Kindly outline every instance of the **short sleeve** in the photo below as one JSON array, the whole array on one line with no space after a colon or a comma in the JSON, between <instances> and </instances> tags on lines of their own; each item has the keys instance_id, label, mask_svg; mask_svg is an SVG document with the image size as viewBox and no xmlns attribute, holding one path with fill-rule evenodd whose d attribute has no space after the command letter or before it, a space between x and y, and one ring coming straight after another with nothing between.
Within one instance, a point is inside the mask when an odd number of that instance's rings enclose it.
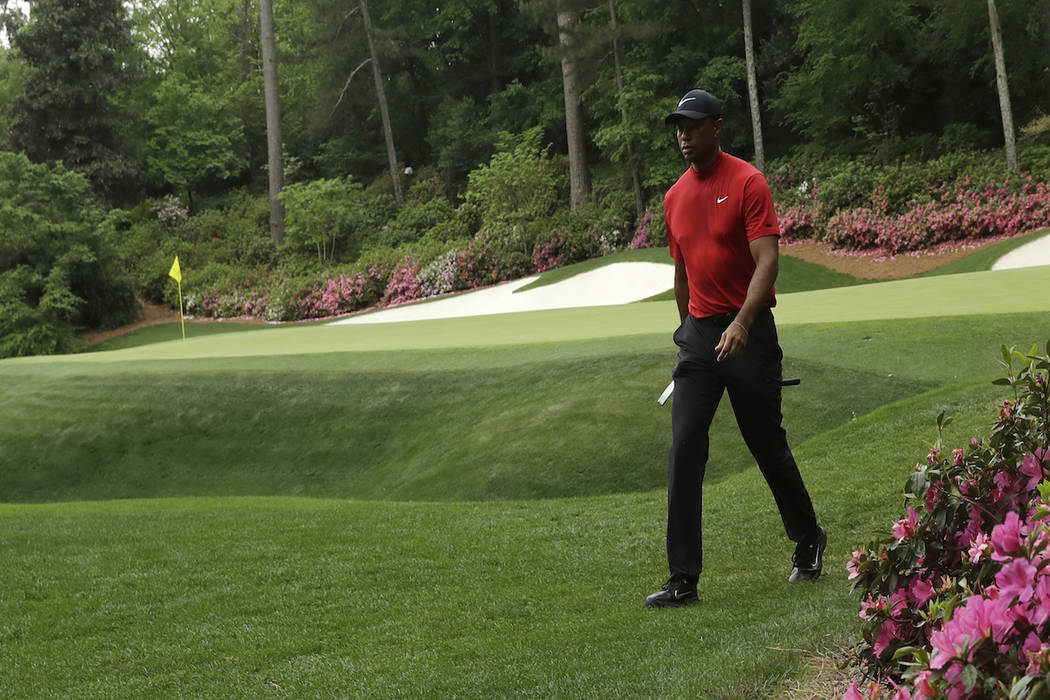
<instances>
[{"instance_id":1,"label":"short sleeve","mask_svg":"<svg viewBox=\"0 0 1050 700\"><path fill-rule=\"evenodd\" d=\"M752 241L762 237L771 235L780 236L780 230L770 189L766 180L761 173L755 173L746 180L744 187L743 207L744 221L748 241Z\"/></svg>"},{"instance_id":2,"label":"short sleeve","mask_svg":"<svg viewBox=\"0 0 1050 700\"><path fill-rule=\"evenodd\" d=\"M670 256L674 260L680 262L683 260L680 248L672 232L668 210L669 201L670 197L668 192L668 196L665 196L664 210L665 226L667 233L667 240Z\"/></svg>"}]
</instances>

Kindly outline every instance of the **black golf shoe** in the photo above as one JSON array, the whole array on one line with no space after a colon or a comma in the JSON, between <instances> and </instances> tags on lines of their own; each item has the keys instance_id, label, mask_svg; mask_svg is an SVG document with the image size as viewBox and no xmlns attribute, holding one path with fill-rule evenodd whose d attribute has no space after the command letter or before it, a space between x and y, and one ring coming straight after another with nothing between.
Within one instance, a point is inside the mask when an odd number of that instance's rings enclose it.
<instances>
[{"instance_id":1,"label":"black golf shoe","mask_svg":"<svg viewBox=\"0 0 1050 700\"><path fill-rule=\"evenodd\" d=\"M698 602L697 584L679 576L671 576L660 590L648 596L645 601L646 607L676 607Z\"/></svg>"},{"instance_id":2,"label":"black golf shoe","mask_svg":"<svg viewBox=\"0 0 1050 700\"><path fill-rule=\"evenodd\" d=\"M793 567L789 578L789 582L806 581L816 581L822 573L822 556L827 544L827 538L826 531L818 525L818 531L815 536L799 542L792 557Z\"/></svg>"}]
</instances>

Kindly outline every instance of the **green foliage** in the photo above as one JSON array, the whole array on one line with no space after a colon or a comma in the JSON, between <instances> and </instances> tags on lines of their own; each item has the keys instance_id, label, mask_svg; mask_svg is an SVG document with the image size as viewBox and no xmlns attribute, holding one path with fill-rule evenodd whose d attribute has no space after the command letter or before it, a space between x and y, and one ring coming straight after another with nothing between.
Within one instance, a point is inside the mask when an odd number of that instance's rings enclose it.
<instances>
[{"instance_id":1,"label":"green foliage","mask_svg":"<svg viewBox=\"0 0 1050 700\"><path fill-rule=\"evenodd\" d=\"M34 2L31 18L11 39L14 48L30 69L25 76L23 93L15 100L11 128L12 143L36 162L53 164L59 161L87 176L98 193L111 200L125 198L134 186L132 180L138 167L128 154L127 144L121 141L122 117L110 99L128 87L129 77L121 61L132 42L122 3L118 0L85 0L71 4L62 0L39 0Z\"/></svg>"},{"instance_id":2,"label":"green foliage","mask_svg":"<svg viewBox=\"0 0 1050 700\"><path fill-rule=\"evenodd\" d=\"M341 257L352 258L360 246L360 229L366 217L360 184L348 177L344 178L321 179L306 183L297 183L286 186L280 196L285 205L287 246L302 251L315 251L321 264L334 260L338 249Z\"/></svg>"},{"instance_id":3,"label":"green foliage","mask_svg":"<svg viewBox=\"0 0 1050 700\"><path fill-rule=\"evenodd\" d=\"M0 357L70 351L75 345L73 331L79 327L113 326L133 319L139 308L130 283L106 240L96 232L102 215L94 201L87 179L60 166L33 165L24 155L0 152Z\"/></svg>"},{"instance_id":4,"label":"green foliage","mask_svg":"<svg viewBox=\"0 0 1050 700\"><path fill-rule=\"evenodd\" d=\"M191 82L177 72L167 76L155 88L153 94L154 104L144 115L151 134L145 144L145 161L148 173L163 185L190 194L204 183L225 180L237 175L244 167L244 126L232 113L226 100L207 93L200 83Z\"/></svg>"},{"instance_id":5,"label":"green foliage","mask_svg":"<svg viewBox=\"0 0 1050 700\"><path fill-rule=\"evenodd\" d=\"M417 241L433 228L448 221L454 214L453 208L447 197L445 181L436 176L427 177L425 171L418 174L419 179L409 188L405 196L405 202L394 218L382 230L380 236L383 243L387 245L396 246Z\"/></svg>"},{"instance_id":6,"label":"green foliage","mask_svg":"<svg viewBox=\"0 0 1050 700\"><path fill-rule=\"evenodd\" d=\"M442 99L430 124L427 139L436 165L445 181L452 183L459 189L464 186L468 173L490 159L495 143L495 135L483 126L486 118L484 111L469 96L458 100L448 96Z\"/></svg>"},{"instance_id":7,"label":"green foliage","mask_svg":"<svg viewBox=\"0 0 1050 700\"><path fill-rule=\"evenodd\" d=\"M12 107L15 100L21 93L27 67L24 61L18 59L9 48L0 47L0 150L10 150L9 136L12 114Z\"/></svg>"},{"instance_id":8,"label":"green foliage","mask_svg":"<svg viewBox=\"0 0 1050 700\"><path fill-rule=\"evenodd\" d=\"M565 172L558 168L549 154L549 147L541 147L542 131L537 127L518 135L501 134L498 152L492 158L489 164L481 166L470 173L466 202L477 207L480 213L482 234L490 240L498 241L499 247L530 254L537 232L532 230L532 223L551 214L566 199Z\"/></svg>"},{"instance_id":9,"label":"green foliage","mask_svg":"<svg viewBox=\"0 0 1050 700\"><path fill-rule=\"evenodd\" d=\"M225 200L220 208L209 209L187 219L182 226L181 236L184 241L194 244L198 255L211 260L254 268L266 267L274 261L276 250L269 232L269 205L268 196L253 194L245 190L236 190Z\"/></svg>"},{"instance_id":10,"label":"green foliage","mask_svg":"<svg viewBox=\"0 0 1050 700\"><path fill-rule=\"evenodd\" d=\"M611 78L595 83L585 94L585 99L599 107L604 116L599 127L593 133L594 142L611 161L618 163L628 163L628 145L632 149L641 172L641 178L645 186L662 192L674 182L686 168L674 144L673 129L662 124L670 105L653 97L667 92L666 77L642 68L630 66L624 70L624 93L619 97ZM619 107L626 107L627 121L623 121Z\"/></svg>"}]
</instances>

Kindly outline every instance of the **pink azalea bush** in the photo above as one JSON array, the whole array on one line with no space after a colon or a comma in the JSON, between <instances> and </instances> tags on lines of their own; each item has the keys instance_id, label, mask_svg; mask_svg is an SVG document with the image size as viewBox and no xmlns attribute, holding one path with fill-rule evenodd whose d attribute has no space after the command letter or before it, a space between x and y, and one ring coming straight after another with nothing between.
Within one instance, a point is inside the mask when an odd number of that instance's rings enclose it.
<instances>
[{"instance_id":1,"label":"pink azalea bush","mask_svg":"<svg viewBox=\"0 0 1050 700\"><path fill-rule=\"evenodd\" d=\"M942 450L939 441L908 479L905 515L892 526L891 536L854 552L846 567L855 590L861 591L860 616L863 621L863 656L876 680L851 686L843 700L1013 698L1032 700L1050 694L1047 675L1050 670L1050 482L1043 481L1050 472L1050 342L1043 356L1002 349L1007 377L996 382L1013 387L1013 398L1002 403L991 437L983 442L974 437L966 448ZM938 430L948 423L941 414Z\"/></svg>"},{"instance_id":2,"label":"pink azalea bush","mask_svg":"<svg viewBox=\"0 0 1050 700\"><path fill-rule=\"evenodd\" d=\"M411 256L406 256L400 265L396 266L391 273L390 279L386 286L382 300L383 305L392 306L408 302L422 297L419 279L419 263Z\"/></svg>"},{"instance_id":3,"label":"pink azalea bush","mask_svg":"<svg viewBox=\"0 0 1050 700\"><path fill-rule=\"evenodd\" d=\"M640 221L628 246L629 249L640 249L653 247L658 245L653 239L650 229L655 215L653 211L647 210ZM658 243L662 246L664 242Z\"/></svg>"},{"instance_id":4,"label":"pink azalea bush","mask_svg":"<svg viewBox=\"0 0 1050 700\"><path fill-rule=\"evenodd\" d=\"M373 305L380 300L388 284L389 271L377 266L371 266L367 270L350 274L341 274L325 280L320 284L307 287L295 295L296 319L321 318L351 312Z\"/></svg>"},{"instance_id":5,"label":"pink azalea bush","mask_svg":"<svg viewBox=\"0 0 1050 700\"><path fill-rule=\"evenodd\" d=\"M1050 184L1035 181L1030 175L1018 175L1002 181L990 181L979 185L966 178L950 185L943 185L921 196L896 213L891 207L884 187L876 188L866 206L843 208L826 215L818 196L784 207L779 214L783 237L786 242L813 239L826 241L837 249L894 255L933 248L943 244L1012 236L1050 225Z\"/></svg>"}]
</instances>

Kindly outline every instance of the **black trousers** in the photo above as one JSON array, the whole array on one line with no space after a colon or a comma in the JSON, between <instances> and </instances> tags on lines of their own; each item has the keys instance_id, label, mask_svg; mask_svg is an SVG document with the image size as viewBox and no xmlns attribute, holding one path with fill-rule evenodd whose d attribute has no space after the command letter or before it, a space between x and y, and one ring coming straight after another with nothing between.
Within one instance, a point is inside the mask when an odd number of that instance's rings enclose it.
<instances>
[{"instance_id":1,"label":"black trousers","mask_svg":"<svg viewBox=\"0 0 1050 700\"><path fill-rule=\"evenodd\" d=\"M812 503L788 444L782 424L781 400L782 356L772 312L767 309L759 314L750 330L745 351L738 357L717 362L715 348L723 332L735 317L735 313L703 318L688 316L673 336L680 349L673 375L675 382L672 409L672 445L669 459L667 550L670 573L696 579L702 570L702 485L709 453L709 428L723 393L727 391L742 435L771 490L789 538L797 542L814 534L818 527Z\"/></svg>"}]
</instances>

